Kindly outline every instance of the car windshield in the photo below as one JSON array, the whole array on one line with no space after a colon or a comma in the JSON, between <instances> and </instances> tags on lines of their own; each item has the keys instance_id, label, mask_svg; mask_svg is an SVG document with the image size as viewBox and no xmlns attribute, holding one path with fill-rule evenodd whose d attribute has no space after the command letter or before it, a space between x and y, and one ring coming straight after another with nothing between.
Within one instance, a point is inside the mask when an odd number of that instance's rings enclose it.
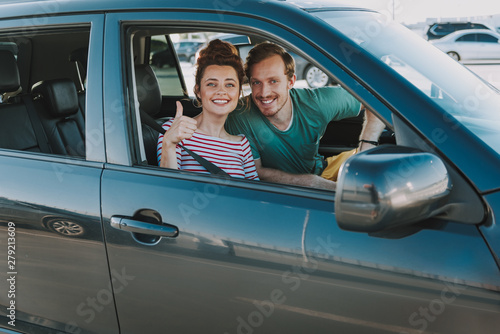
<instances>
[{"instance_id":1,"label":"car windshield","mask_svg":"<svg viewBox=\"0 0 500 334\"><path fill-rule=\"evenodd\" d=\"M395 23L381 14L367 11L320 11L312 13L344 34L352 40L396 71L421 91L431 98L458 121L470 130L496 151L500 154L500 92L495 88L416 34L399 24Z\"/></svg>"}]
</instances>

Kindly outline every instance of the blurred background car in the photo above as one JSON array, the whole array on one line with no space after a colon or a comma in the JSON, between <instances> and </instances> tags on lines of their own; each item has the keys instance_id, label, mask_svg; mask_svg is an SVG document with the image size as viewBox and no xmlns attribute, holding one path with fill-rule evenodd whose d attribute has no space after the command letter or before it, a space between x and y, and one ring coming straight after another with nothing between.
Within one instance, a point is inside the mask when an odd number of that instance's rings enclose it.
<instances>
[{"instance_id":1,"label":"blurred background car","mask_svg":"<svg viewBox=\"0 0 500 334\"><path fill-rule=\"evenodd\" d=\"M195 55L198 50L205 42L202 40L183 40L173 44L176 51L179 61L194 63L195 61Z\"/></svg>"},{"instance_id":2,"label":"blurred background car","mask_svg":"<svg viewBox=\"0 0 500 334\"><path fill-rule=\"evenodd\" d=\"M200 40L183 40L173 44L180 62L189 62L194 64L196 59L195 54L203 44L204 46L204 41ZM175 66L176 62L172 57L172 53L169 49L167 44L163 42L155 41L156 45L157 45L156 50L151 50L152 52L151 63L158 68L161 68L166 65L171 67Z\"/></svg>"},{"instance_id":3,"label":"blurred background car","mask_svg":"<svg viewBox=\"0 0 500 334\"><path fill-rule=\"evenodd\" d=\"M500 60L500 34L494 32L490 30L480 29L475 29L473 30L465 30L457 31L431 43L447 54L451 57L458 61L467 60Z\"/></svg>"},{"instance_id":4,"label":"blurred background car","mask_svg":"<svg viewBox=\"0 0 500 334\"><path fill-rule=\"evenodd\" d=\"M157 40L151 40L151 58L150 60L151 64L158 68L161 68L165 66L175 67L176 61L173 54L170 50L169 46L166 42Z\"/></svg>"},{"instance_id":5,"label":"blurred background car","mask_svg":"<svg viewBox=\"0 0 500 334\"><path fill-rule=\"evenodd\" d=\"M426 34L428 40L432 40L439 39L447 35L456 31L468 29L486 29L491 30L489 27L481 23L463 22L438 22L429 26Z\"/></svg>"}]
</instances>

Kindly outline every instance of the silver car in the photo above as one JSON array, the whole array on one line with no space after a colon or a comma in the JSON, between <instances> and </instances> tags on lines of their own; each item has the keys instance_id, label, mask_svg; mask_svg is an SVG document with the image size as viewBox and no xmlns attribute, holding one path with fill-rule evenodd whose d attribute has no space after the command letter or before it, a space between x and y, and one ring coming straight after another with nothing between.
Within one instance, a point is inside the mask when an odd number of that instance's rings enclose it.
<instances>
[{"instance_id":1,"label":"silver car","mask_svg":"<svg viewBox=\"0 0 500 334\"><path fill-rule=\"evenodd\" d=\"M434 45L454 59L458 61L483 60L500 60L500 34L486 29L472 29L456 31L438 40L430 42Z\"/></svg>"}]
</instances>

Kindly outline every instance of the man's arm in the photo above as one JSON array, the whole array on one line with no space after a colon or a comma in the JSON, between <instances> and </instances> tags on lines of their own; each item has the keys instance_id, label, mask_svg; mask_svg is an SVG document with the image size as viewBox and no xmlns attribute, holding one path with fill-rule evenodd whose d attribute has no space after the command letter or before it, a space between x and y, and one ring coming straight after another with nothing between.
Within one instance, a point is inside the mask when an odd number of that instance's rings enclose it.
<instances>
[{"instance_id":1,"label":"man's arm","mask_svg":"<svg viewBox=\"0 0 500 334\"><path fill-rule=\"evenodd\" d=\"M285 172L280 170L269 168L263 167L260 159L256 159L255 164L260 180L279 183L311 187L329 190L336 190L336 183L332 181L324 179L320 176L312 174L293 174Z\"/></svg>"},{"instance_id":2,"label":"man's arm","mask_svg":"<svg viewBox=\"0 0 500 334\"><path fill-rule=\"evenodd\" d=\"M373 113L366 109L365 110L365 114L364 121L361 133L359 139L361 140L372 141L377 142L381 134L385 128L385 124L377 117ZM360 142L359 151L367 150L376 146L366 142ZM362 105L362 109L364 108Z\"/></svg>"}]
</instances>

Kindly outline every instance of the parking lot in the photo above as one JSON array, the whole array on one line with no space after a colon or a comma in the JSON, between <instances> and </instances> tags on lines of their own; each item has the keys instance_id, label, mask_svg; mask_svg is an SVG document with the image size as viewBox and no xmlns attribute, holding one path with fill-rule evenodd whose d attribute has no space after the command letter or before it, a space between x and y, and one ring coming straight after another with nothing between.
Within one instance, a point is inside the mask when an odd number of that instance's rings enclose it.
<instances>
[{"instance_id":1,"label":"parking lot","mask_svg":"<svg viewBox=\"0 0 500 334\"><path fill-rule=\"evenodd\" d=\"M472 71L484 79L497 88L500 89L500 64L472 64L468 65L464 65Z\"/></svg>"}]
</instances>

